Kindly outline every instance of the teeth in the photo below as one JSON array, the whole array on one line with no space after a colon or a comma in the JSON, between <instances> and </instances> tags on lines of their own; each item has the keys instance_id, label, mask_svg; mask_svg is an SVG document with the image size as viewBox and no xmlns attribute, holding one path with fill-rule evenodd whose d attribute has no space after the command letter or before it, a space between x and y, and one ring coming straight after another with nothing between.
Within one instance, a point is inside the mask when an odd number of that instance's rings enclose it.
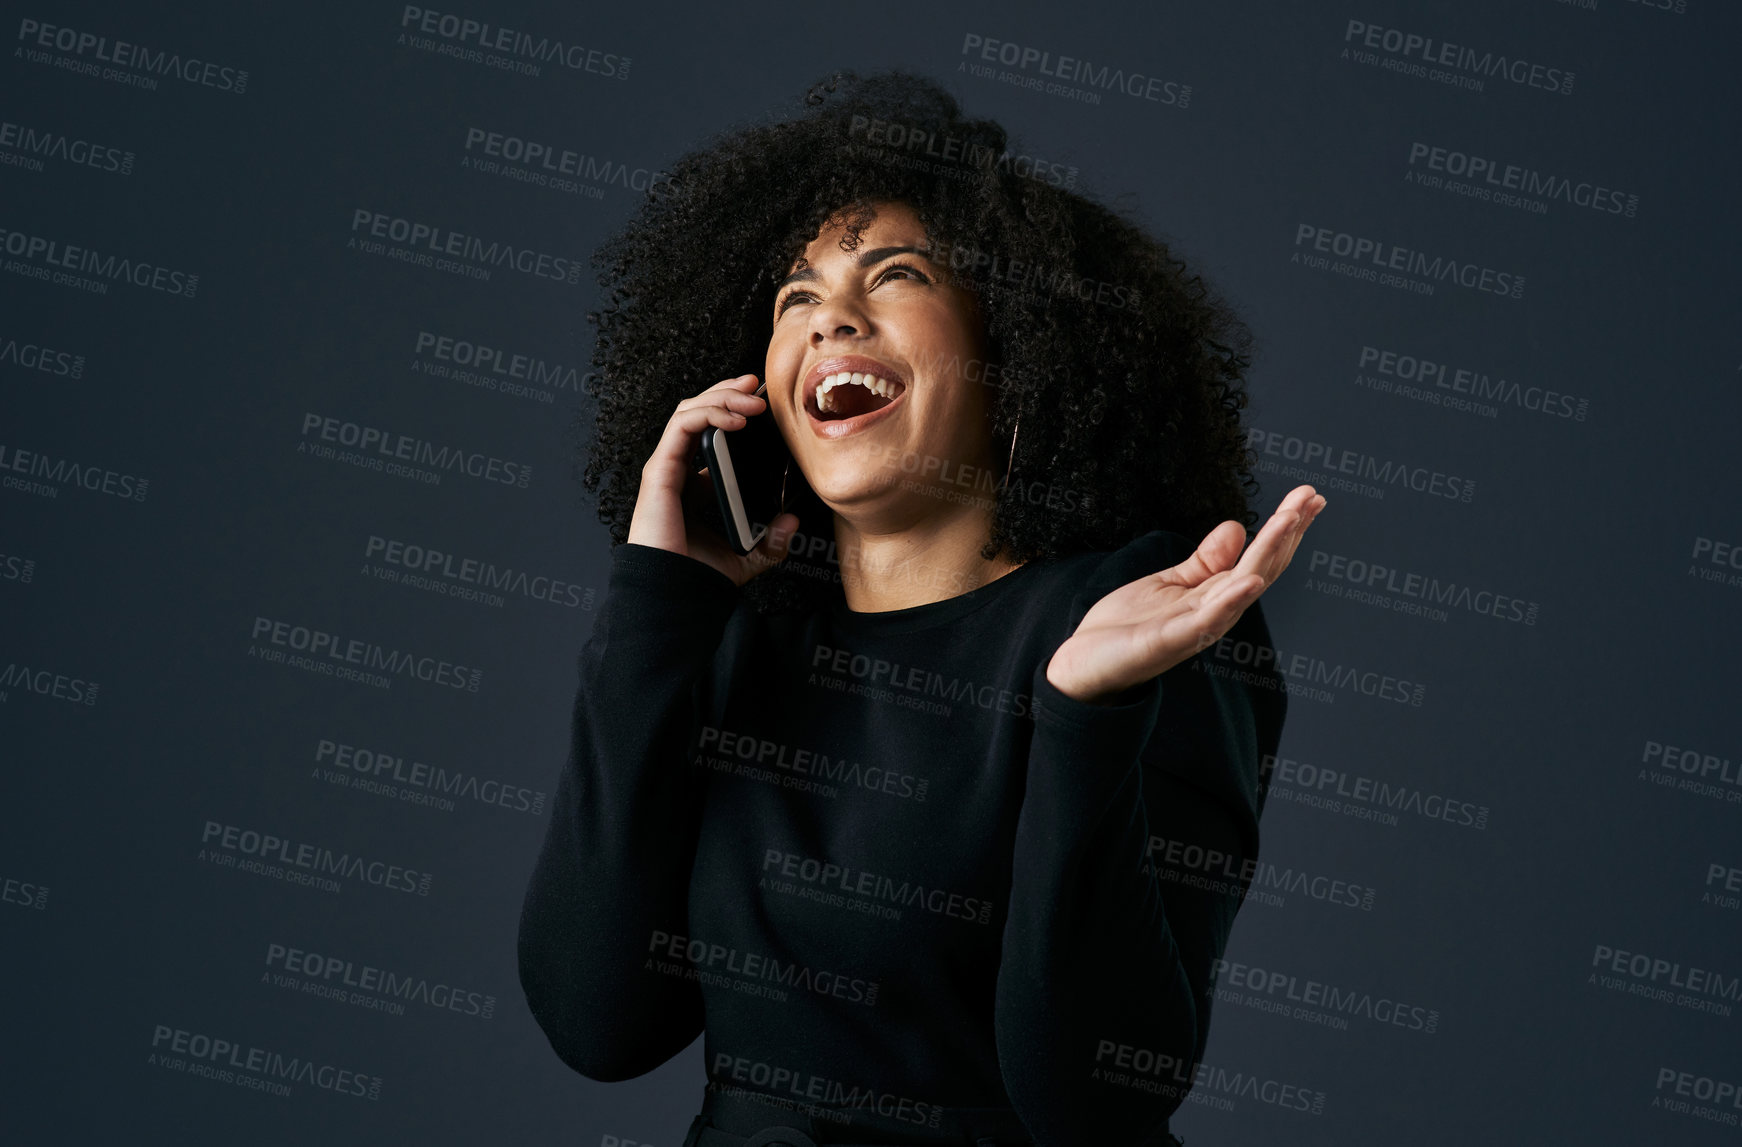
<instances>
[{"instance_id":1,"label":"teeth","mask_svg":"<svg viewBox=\"0 0 1742 1147\"><path fill-rule=\"evenodd\" d=\"M883 397L894 397L895 383L867 373L840 372L827 377L819 384L816 394L819 410L826 412L833 410L832 399L828 396L837 386L850 384L862 386Z\"/></svg>"}]
</instances>

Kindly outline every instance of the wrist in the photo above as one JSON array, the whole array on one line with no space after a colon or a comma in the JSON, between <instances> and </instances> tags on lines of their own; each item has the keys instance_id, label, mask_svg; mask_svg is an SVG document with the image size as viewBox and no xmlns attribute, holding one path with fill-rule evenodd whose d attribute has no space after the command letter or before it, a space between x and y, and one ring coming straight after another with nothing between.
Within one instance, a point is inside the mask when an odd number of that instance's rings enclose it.
<instances>
[{"instance_id":1,"label":"wrist","mask_svg":"<svg viewBox=\"0 0 1742 1147\"><path fill-rule=\"evenodd\" d=\"M1103 685L1098 687L1087 687L1063 678L1056 673L1053 663L1049 662L1045 675L1046 681L1063 696L1083 704L1106 707L1128 705L1141 698L1150 679L1128 684Z\"/></svg>"}]
</instances>

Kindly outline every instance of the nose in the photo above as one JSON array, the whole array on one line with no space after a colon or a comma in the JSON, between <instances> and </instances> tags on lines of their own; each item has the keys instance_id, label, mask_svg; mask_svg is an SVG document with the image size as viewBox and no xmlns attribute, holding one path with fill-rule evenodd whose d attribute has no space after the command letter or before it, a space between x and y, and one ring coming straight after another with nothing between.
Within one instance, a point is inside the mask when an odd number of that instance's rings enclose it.
<instances>
[{"instance_id":1,"label":"nose","mask_svg":"<svg viewBox=\"0 0 1742 1147\"><path fill-rule=\"evenodd\" d=\"M850 323L843 322L830 330L813 329L811 335L813 345L825 342L831 338L849 338L856 337L859 333L858 329Z\"/></svg>"},{"instance_id":2,"label":"nose","mask_svg":"<svg viewBox=\"0 0 1742 1147\"><path fill-rule=\"evenodd\" d=\"M869 317L857 298L844 292L838 292L827 300L815 306L810 317L809 340L813 347L833 339L851 339L869 335L871 325Z\"/></svg>"}]
</instances>

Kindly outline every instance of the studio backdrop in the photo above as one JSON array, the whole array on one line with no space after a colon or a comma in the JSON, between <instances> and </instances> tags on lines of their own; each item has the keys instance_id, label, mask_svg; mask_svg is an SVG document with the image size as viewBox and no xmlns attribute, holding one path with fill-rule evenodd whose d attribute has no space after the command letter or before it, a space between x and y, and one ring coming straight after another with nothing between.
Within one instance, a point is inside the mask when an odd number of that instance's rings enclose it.
<instances>
[{"instance_id":1,"label":"studio backdrop","mask_svg":"<svg viewBox=\"0 0 1742 1147\"><path fill-rule=\"evenodd\" d=\"M633 1082L591 1083L561 1063L530 1016L516 976L516 921L566 752L578 654L604 597L610 540L576 478L588 398L594 249L651 194L682 194L667 168L723 130L796 114L806 89L835 70L919 72L1012 130L1011 169L1098 198L1165 239L1229 299L1258 338L1247 414L1263 513L1303 482L1328 496L1328 511L1264 601L1290 714L1269 778L1262 856L1218 974L1211 1042L1172 1127L1192 1145L1735 1144L1742 1131L1742 732L1735 705L1742 568L1735 437L1742 420L1737 204L1742 12L1726 0L1543 0L816 6L505 3L141 4L42 1L8 4L0 108L0 983L0 1138L10 1143L679 1145L703 1094L701 1043ZM942 167L962 159L897 123L857 123L853 142ZM1157 1085L1154 1059L1123 1052L1104 1068L1132 1087ZM1232 643L1210 653L1231 673L1257 654ZM724 375L695 363L694 391Z\"/></svg>"}]
</instances>

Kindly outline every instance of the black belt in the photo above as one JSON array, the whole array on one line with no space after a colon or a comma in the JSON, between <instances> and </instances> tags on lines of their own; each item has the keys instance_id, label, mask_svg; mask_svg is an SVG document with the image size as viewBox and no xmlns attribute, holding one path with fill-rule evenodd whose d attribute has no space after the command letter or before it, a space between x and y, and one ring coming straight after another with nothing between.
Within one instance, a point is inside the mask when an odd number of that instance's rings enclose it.
<instances>
[{"instance_id":1,"label":"black belt","mask_svg":"<svg viewBox=\"0 0 1742 1147\"><path fill-rule=\"evenodd\" d=\"M873 1130L862 1123L842 1125L778 1103L761 1101L748 1091L708 1092L702 1112L694 1121L682 1147L927 1147L948 1144L964 1147L1032 1147L1032 1140L1013 1110L1006 1108L951 1111L952 1125L943 1129L913 1132ZM888 1139L872 1139L873 1135L889 1135ZM720 1123L742 1130L726 1130Z\"/></svg>"}]
</instances>

